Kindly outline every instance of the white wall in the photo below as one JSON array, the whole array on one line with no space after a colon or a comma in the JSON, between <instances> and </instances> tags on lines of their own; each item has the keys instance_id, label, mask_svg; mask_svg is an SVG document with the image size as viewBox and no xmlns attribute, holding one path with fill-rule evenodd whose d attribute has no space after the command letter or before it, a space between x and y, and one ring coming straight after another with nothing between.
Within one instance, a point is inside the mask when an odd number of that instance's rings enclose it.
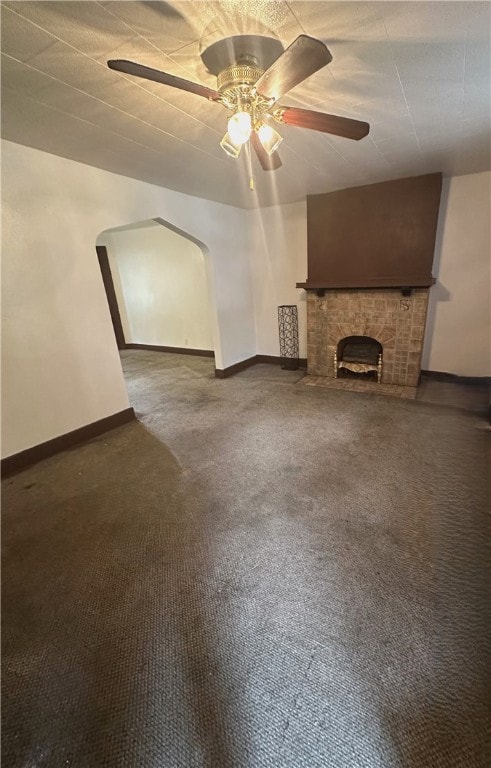
<instances>
[{"instance_id":1,"label":"white wall","mask_svg":"<svg viewBox=\"0 0 491 768\"><path fill-rule=\"evenodd\" d=\"M448 372L464 376L491 376L490 351L490 283L491 261L490 236L491 206L491 173L488 172L444 179L435 261L433 275L438 278L436 285L431 289L422 366L428 370Z\"/></svg>"},{"instance_id":2,"label":"white wall","mask_svg":"<svg viewBox=\"0 0 491 768\"><path fill-rule=\"evenodd\" d=\"M107 250L126 341L130 343L140 343L206 350L212 350L211 312L203 253L194 242L159 224L149 222L149 226L103 233L98 239L98 244L105 245Z\"/></svg>"},{"instance_id":3,"label":"white wall","mask_svg":"<svg viewBox=\"0 0 491 768\"><path fill-rule=\"evenodd\" d=\"M251 258L257 345L257 354L279 356L279 339L277 314L279 305L286 304L297 305L299 322L299 357L307 357L306 340L306 292L295 287L297 282L304 282L307 276L307 237L306 202L298 203L253 210L248 212L250 229L254 239L251 249Z\"/></svg>"},{"instance_id":4,"label":"white wall","mask_svg":"<svg viewBox=\"0 0 491 768\"><path fill-rule=\"evenodd\" d=\"M2 141L2 191L3 317L2 456L8 456L127 408L128 401L95 248L98 233L131 222L160 217L202 241L209 249L206 265L208 282L215 298L212 325L217 368L227 367L256 353L246 212L229 206L212 203L117 175L10 142Z\"/></svg>"},{"instance_id":5,"label":"white wall","mask_svg":"<svg viewBox=\"0 0 491 768\"><path fill-rule=\"evenodd\" d=\"M2 255L3 259L2 344L3 370L2 403L2 456L8 456L127 408L128 401L95 249L98 233L125 224L159 217L195 237L208 248L205 265L212 306L212 330L217 368L225 368L256 353L278 355L277 306L286 302L300 305L300 356L306 356L304 293L293 286L307 277L305 204L298 204L248 211L197 199L2 140ZM446 185L448 199L442 208L437 266L438 286L433 289L422 367L470 376L491 375L486 358L489 351L489 173L453 178Z\"/></svg>"},{"instance_id":6,"label":"white wall","mask_svg":"<svg viewBox=\"0 0 491 768\"><path fill-rule=\"evenodd\" d=\"M490 202L491 173L480 173L444 180L433 275L438 278L435 286L431 288L429 310L422 365L423 369L447 372L464 376L490 376ZM306 203L270 207L248 212L253 239L251 255L258 354L279 355L277 306L284 303L297 304L299 309L299 344L301 357L306 357L306 329L305 292L294 288L296 282L304 282L307 277L307 248Z\"/></svg>"}]
</instances>

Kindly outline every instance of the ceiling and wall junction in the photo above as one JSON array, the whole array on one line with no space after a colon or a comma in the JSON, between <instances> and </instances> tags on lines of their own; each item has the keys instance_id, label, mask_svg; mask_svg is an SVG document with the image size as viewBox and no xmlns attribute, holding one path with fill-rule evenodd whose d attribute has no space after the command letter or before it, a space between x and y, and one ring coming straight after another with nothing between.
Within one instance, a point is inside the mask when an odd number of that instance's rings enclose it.
<instances>
[{"instance_id":1,"label":"ceiling and wall junction","mask_svg":"<svg viewBox=\"0 0 491 768\"><path fill-rule=\"evenodd\" d=\"M262 0L213 2L113 2L2 2L2 129L4 138L123 175L207 199L247 208L303 200L305 196L379 181L441 171L447 177L490 169L490 4L483 2L266 2ZM107 59L129 59L216 88L216 78L205 70L199 52L220 38L243 33L275 34L285 47L303 32L324 41L332 53L334 61L287 94L284 103L368 121L372 127L369 136L358 142L287 126L282 127L282 169L266 174L255 164L256 192L249 192L245 160L227 158L219 146L228 115L224 108L188 93L108 70Z\"/></svg>"}]
</instances>

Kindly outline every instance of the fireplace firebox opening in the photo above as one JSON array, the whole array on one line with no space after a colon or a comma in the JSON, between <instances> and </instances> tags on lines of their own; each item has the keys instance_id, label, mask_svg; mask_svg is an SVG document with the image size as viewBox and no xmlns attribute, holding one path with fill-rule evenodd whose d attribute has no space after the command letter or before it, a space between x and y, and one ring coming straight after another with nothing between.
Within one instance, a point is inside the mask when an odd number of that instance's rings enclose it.
<instances>
[{"instance_id":1,"label":"fireplace firebox opening","mask_svg":"<svg viewBox=\"0 0 491 768\"><path fill-rule=\"evenodd\" d=\"M334 356L334 377L337 378L339 374L347 376L354 375L361 376L376 377L378 383L381 383L383 363L383 349L381 344L373 338L366 336L349 336L339 340Z\"/></svg>"}]
</instances>

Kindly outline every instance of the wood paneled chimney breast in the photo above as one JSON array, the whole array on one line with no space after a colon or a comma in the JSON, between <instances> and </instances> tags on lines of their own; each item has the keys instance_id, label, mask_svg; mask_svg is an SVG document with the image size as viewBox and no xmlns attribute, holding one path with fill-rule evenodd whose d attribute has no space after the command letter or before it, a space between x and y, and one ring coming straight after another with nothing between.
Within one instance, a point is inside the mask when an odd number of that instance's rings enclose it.
<instances>
[{"instance_id":1,"label":"wood paneled chimney breast","mask_svg":"<svg viewBox=\"0 0 491 768\"><path fill-rule=\"evenodd\" d=\"M442 181L441 173L385 182L307 197L308 271L307 283L298 283L297 288L316 289L407 287L428 287L435 282L431 274L435 245Z\"/></svg>"}]
</instances>

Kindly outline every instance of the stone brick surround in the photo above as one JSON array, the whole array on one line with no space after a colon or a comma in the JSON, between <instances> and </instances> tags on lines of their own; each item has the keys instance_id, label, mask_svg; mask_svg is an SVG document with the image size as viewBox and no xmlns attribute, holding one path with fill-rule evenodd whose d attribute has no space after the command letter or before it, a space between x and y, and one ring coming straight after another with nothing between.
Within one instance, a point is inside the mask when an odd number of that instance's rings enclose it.
<instances>
[{"instance_id":1,"label":"stone brick surround","mask_svg":"<svg viewBox=\"0 0 491 768\"><path fill-rule=\"evenodd\" d=\"M340 340L348 336L368 336L378 341L383 346L383 360L382 383L416 387L419 380L429 292L428 288L413 289L410 296L403 296L400 289L327 290L324 297L318 297L312 290L307 293L307 362L309 375L334 377L334 354Z\"/></svg>"}]
</instances>

